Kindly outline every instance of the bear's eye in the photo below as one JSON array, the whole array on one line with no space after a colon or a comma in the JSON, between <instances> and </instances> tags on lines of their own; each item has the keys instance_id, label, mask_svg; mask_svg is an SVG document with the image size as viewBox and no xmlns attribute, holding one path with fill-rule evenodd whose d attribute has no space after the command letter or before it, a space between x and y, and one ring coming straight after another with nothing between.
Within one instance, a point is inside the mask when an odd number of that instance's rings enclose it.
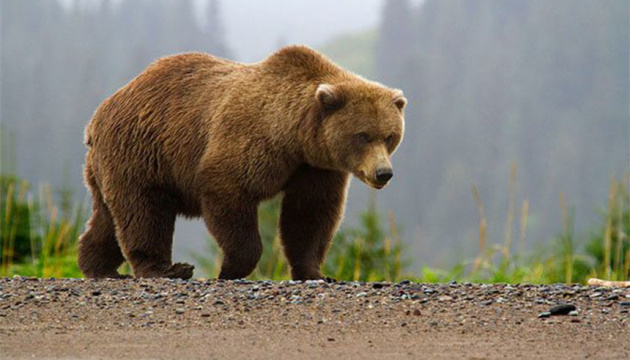
<instances>
[{"instance_id":1,"label":"bear's eye","mask_svg":"<svg viewBox=\"0 0 630 360\"><path fill-rule=\"evenodd\" d=\"M364 143L366 144L371 142L371 138L369 134L364 132L356 135L358 140L362 143Z\"/></svg>"}]
</instances>

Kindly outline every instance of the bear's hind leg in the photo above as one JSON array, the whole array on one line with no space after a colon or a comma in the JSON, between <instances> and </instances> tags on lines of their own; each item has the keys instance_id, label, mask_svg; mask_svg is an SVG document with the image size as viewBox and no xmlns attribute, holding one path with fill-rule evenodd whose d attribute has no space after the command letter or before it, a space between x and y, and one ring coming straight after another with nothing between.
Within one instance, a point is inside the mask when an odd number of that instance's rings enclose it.
<instances>
[{"instance_id":1,"label":"bear's hind leg","mask_svg":"<svg viewBox=\"0 0 630 360\"><path fill-rule=\"evenodd\" d=\"M88 222L86 231L81 235L78 246L78 264L84 276L88 278L124 278L129 276L120 275L117 271L118 268L125 260L116 239L114 223L108 208L104 202L96 181L88 164L86 168L86 182L92 194L93 209L91 217Z\"/></svg>"},{"instance_id":2,"label":"bear's hind leg","mask_svg":"<svg viewBox=\"0 0 630 360\"><path fill-rule=\"evenodd\" d=\"M172 250L172 244L176 214L173 203L174 199L167 194L157 191L148 191L139 196L128 194L118 197L125 203L117 203L117 206L111 209L117 226L117 236L124 254L131 265L136 278L148 278L159 277L188 279L192 277L194 268L191 264L181 263L172 264L171 260Z\"/></svg>"},{"instance_id":3,"label":"bear's hind leg","mask_svg":"<svg viewBox=\"0 0 630 360\"><path fill-rule=\"evenodd\" d=\"M99 210L94 209L91 217L88 222L88 229L81 235L78 246L78 264L83 274L87 278L130 278L126 275L120 275L117 270L125 260L115 237L115 228L108 210L101 206Z\"/></svg>"}]
</instances>

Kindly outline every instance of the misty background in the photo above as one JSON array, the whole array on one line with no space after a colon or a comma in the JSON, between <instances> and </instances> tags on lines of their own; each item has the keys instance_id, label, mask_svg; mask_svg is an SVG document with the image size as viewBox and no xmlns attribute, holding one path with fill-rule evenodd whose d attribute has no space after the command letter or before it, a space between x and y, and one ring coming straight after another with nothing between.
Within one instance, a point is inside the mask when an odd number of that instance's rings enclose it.
<instances>
[{"instance_id":1,"label":"misty background","mask_svg":"<svg viewBox=\"0 0 630 360\"><path fill-rule=\"evenodd\" d=\"M517 169L514 201L518 215L525 201L528 205L529 218L524 244L516 244L529 251L547 243L563 228L559 197L564 194L574 219L575 232L580 234L600 218L597 210L606 206L609 181L630 169L630 91L629 86L630 8L626 0L431 0L419 1L345 0L196 1L152 0L0 0L0 109L2 174L15 173L36 185L46 181L58 189L72 190L77 201L87 196L81 175L84 160L83 129L100 103L159 57L179 52L201 51L243 62L259 61L286 44L305 44L317 49L344 67L364 76L404 90L408 100L405 139L393 158L395 176L389 188L372 193L383 218L393 210L413 262L411 273L423 265L447 266L473 255L478 241L478 212L470 188L474 183L485 206L489 241L502 242L508 213L510 172ZM204 251L208 235L202 221L177 221L174 257L191 262L191 253ZM351 226L367 206L371 190L353 179L344 223Z\"/></svg>"}]
</instances>

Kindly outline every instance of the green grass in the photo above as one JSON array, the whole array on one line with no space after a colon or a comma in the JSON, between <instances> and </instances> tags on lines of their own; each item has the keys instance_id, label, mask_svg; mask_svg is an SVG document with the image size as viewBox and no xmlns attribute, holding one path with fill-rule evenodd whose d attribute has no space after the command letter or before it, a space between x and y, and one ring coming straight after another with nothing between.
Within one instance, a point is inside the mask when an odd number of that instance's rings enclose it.
<instances>
[{"instance_id":1,"label":"green grass","mask_svg":"<svg viewBox=\"0 0 630 360\"><path fill-rule=\"evenodd\" d=\"M0 276L20 275L42 277L82 277L76 261L76 243L85 223L86 218L83 203L72 204L70 199L72 195L66 191L60 202L63 206L54 205L50 187L45 185L41 187L38 195L34 196L27 182L16 178L3 176L0 182L0 218L2 222L0 229L0 248L2 261L0 267Z\"/></svg>"},{"instance_id":2,"label":"green grass","mask_svg":"<svg viewBox=\"0 0 630 360\"><path fill-rule=\"evenodd\" d=\"M479 231L477 255L469 259L464 259L450 269L431 268L411 263L404 256L409 250L401 239L393 213L389 213L385 224L372 199L362 216L358 228L343 228L335 237L323 268L325 275L341 280L356 281L397 281L408 279L420 282L438 282L459 281L499 283L584 283L591 277L613 280L626 280L630 278L630 215L629 174L611 181L607 207L601 210L601 220L586 233L579 235L574 232L571 211L567 209L565 196L560 194L559 205L563 214L563 222L557 235L549 245L529 253L519 250L514 253L513 248L522 249L525 243L530 206L526 200L520 204L520 214L515 199L516 163L509 177L510 189L505 235L502 241L491 241L486 238L487 221L483 202L476 188L472 185L472 196L478 207ZM83 203L73 203L70 191L59 191L57 197L53 196L49 186L41 186L35 195L27 183L13 176L1 176L0 181L0 276L19 275L41 277L82 277L76 262L76 250L78 238L84 227L87 216ZM284 257L277 231L280 198L261 204L259 211L259 228L264 247L263 255L251 279L285 280L290 278L289 265ZM221 255L215 241L208 239L206 253L193 255L206 277L216 277L220 269ZM518 239L512 239L512 229L518 224ZM123 271L129 273L129 266L125 265Z\"/></svg>"}]
</instances>

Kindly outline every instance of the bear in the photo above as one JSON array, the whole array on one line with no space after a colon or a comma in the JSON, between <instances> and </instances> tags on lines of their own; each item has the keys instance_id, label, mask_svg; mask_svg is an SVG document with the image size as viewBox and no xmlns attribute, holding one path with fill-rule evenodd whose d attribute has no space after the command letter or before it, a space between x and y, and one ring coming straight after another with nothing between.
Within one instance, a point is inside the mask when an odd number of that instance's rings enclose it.
<instances>
[{"instance_id":1,"label":"bear","mask_svg":"<svg viewBox=\"0 0 630 360\"><path fill-rule=\"evenodd\" d=\"M402 91L365 79L342 68L318 52L306 46L294 45L280 49L261 62L249 64L239 63L201 53L185 53L158 59L135 78L104 101L95 112L85 131L86 159L84 171L85 182L92 196L92 213L78 246L78 265L86 278L122 278L117 269L126 259L136 277L192 278L193 265L171 262L175 217L201 217L223 253L219 279L246 278L255 268L261 256L262 245L257 222L257 208L260 202L282 193L279 235L294 280L324 279L320 269L330 243L343 215L350 174L376 190L385 187L393 175L390 158L403 138L405 98Z\"/></svg>"}]
</instances>

